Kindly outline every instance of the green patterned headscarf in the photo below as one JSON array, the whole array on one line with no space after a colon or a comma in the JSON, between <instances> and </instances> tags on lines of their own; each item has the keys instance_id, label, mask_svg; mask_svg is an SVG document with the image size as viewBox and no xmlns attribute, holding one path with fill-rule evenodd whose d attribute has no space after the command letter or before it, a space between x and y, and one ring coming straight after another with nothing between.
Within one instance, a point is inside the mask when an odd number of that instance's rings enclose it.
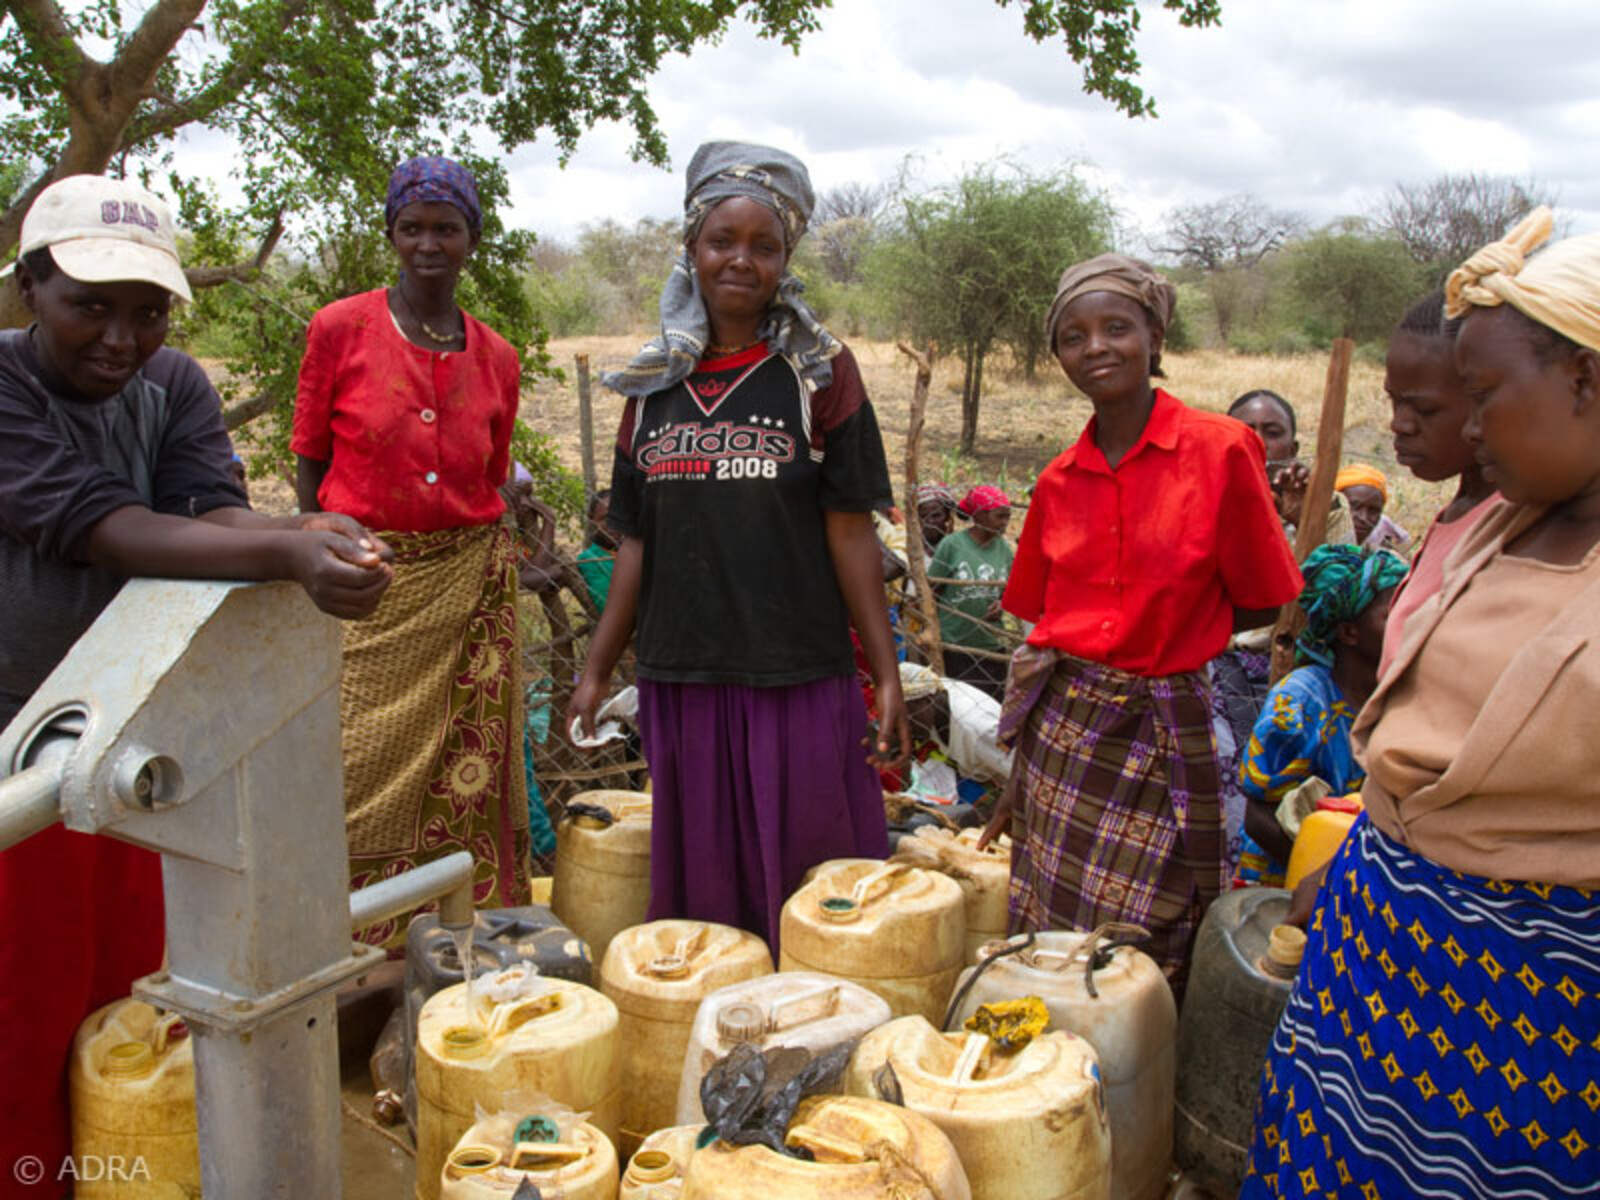
<instances>
[{"instance_id":1,"label":"green patterned headscarf","mask_svg":"<svg viewBox=\"0 0 1600 1200\"><path fill-rule=\"evenodd\" d=\"M1405 561L1388 550L1375 550L1343 544L1316 547L1300 568L1306 585L1298 600L1307 617L1306 629L1296 640L1296 662L1318 664L1331 668L1334 661L1334 641L1338 625L1353 621L1383 593L1401 583L1409 569Z\"/></svg>"}]
</instances>

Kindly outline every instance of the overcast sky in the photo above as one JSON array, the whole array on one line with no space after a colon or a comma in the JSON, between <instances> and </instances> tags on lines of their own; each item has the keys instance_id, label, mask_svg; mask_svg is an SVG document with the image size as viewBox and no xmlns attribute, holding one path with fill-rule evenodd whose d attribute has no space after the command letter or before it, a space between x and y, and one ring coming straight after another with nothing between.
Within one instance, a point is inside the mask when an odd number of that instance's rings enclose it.
<instances>
[{"instance_id":1,"label":"overcast sky","mask_svg":"<svg viewBox=\"0 0 1600 1200\"><path fill-rule=\"evenodd\" d=\"M985 0L836 0L797 57L739 25L722 43L667 62L650 89L674 159L670 172L630 162L626 128L601 125L587 134L564 169L552 144L522 148L511 158L513 224L568 240L588 221L674 215L681 210L682 170L699 141L740 137L790 148L808 162L816 188L890 179L911 154L921 183L941 183L1000 153L1039 170L1080 161L1108 191L1131 228L1155 231L1168 207L1245 191L1318 222L1367 210L1390 184L1471 170L1534 177L1556 190L1572 233L1600 230L1600 0L1222 0L1222 26L1187 30L1154 3L1144 5L1141 85L1158 101L1159 118L1131 120L1081 89L1081 76L1059 43L1035 44L1022 31L1020 11Z\"/></svg>"}]
</instances>

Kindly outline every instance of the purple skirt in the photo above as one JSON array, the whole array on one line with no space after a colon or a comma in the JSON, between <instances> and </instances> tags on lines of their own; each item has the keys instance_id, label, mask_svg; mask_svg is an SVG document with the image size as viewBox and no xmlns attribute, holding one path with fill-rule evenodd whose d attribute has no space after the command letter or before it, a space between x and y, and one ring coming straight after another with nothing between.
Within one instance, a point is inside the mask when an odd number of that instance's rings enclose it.
<instances>
[{"instance_id":1,"label":"purple skirt","mask_svg":"<svg viewBox=\"0 0 1600 1200\"><path fill-rule=\"evenodd\" d=\"M781 907L811 867L837 857L887 857L888 843L881 782L865 759L866 710L854 678L844 676L784 687L758 688L738 685L639 681L641 738L651 772L654 803L649 919L690 918L745 928L765 938L777 958Z\"/></svg>"}]
</instances>

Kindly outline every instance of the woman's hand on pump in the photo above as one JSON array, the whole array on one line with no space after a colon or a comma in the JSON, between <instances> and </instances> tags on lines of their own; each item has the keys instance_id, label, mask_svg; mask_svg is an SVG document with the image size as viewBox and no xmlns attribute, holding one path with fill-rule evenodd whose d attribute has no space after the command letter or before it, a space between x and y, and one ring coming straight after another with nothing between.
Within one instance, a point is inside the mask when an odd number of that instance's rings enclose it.
<instances>
[{"instance_id":1,"label":"woman's hand on pump","mask_svg":"<svg viewBox=\"0 0 1600 1200\"><path fill-rule=\"evenodd\" d=\"M1012 818L1012 805L1010 788L1003 789L1000 797L997 801L994 811L979 837L976 848L980 852L1002 835L1008 833Z\"/></svg>"}]
</instances>

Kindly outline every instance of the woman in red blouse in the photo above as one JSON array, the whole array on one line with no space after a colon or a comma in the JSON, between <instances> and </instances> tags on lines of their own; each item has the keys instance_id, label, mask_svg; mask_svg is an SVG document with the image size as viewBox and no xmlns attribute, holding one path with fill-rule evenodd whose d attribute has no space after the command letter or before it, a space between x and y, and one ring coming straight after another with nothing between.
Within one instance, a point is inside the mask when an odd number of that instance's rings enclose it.
<instances>
[{"instance_id":1,"label":"woman in red blouse","mask_svg":"<svg viewBox=\"0 0 1600 1200\"><path fill-rule=\"evenodd\" d=\"M528 903L528 815L522 756L515 557L509 532L499 521L521 379L518 354L503 338L455 306L459 271L480 237L481 212L473 177L447 158L417 158L396 168L386 200L386 232L403 269L396 285L339 300L313 316L300 374L293 434L300 508L354 513L368 528L383 530L396 555L394 584L373 617L346 626L342 691L344 775L352 888L465 848L477 859L475 897L486 908ZM403 920L375 925L362 936L375 944L393 944L404 932Z\"/></svg>"},{"instance_id":2,"label":"woman in red blouse","mask_svg":"<svg viewBox=\"0 0 1600 1200\"><path fill-rule=\"evenodd\" d=\"M1224 648L1232 631L1265 624L1302 586L1267 489L1261 440L1236 420L1190 409L1151 383L1176 300L1174 287L1142 261L1108 253L1066 270L1047 320L1052 347L1072 383L1091 400L1095 414L1079 439L1040 474L1018 545L1002 606L1035 627L1015 657L1001 724L1001 739L1018 747L1013 774L985 838L1011 823L1014 838L1011 919L1014 930L1091 929L1110 921L1129 921L1151 930L1149 951L1181 990L1190 942L1206 906L1226 885L1225 849L1205 665Z\"/></svg>"}]
</instances>

